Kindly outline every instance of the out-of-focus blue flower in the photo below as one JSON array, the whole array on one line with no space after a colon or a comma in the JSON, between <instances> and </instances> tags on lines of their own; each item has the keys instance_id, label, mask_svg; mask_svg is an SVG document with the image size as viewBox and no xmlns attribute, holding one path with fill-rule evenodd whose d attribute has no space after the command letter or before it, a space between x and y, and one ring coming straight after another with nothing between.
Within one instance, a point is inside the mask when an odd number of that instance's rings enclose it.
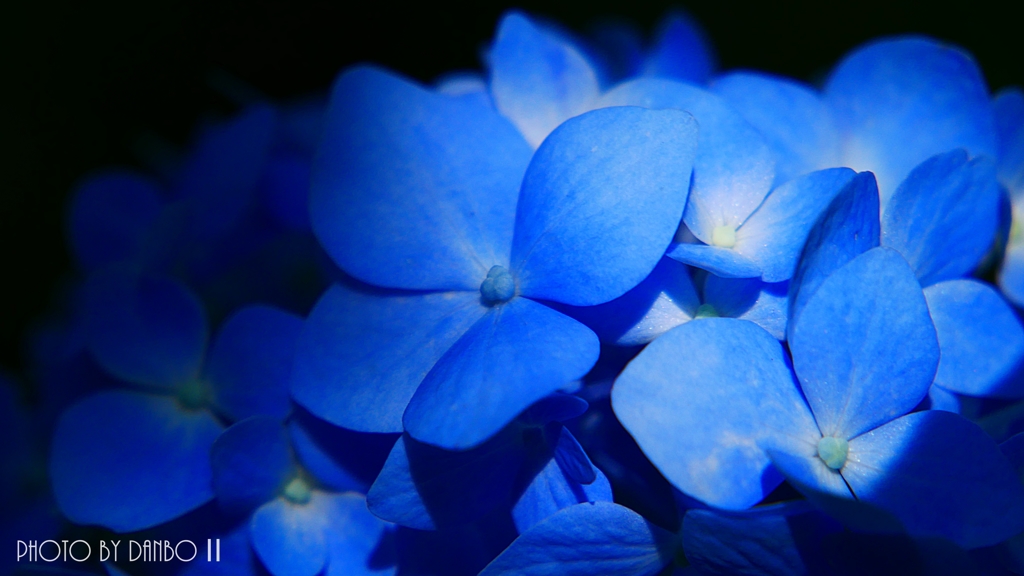
<instances>
[{"instance_id":1,"label":"out-of-focus blue flower","mask_svg":"<svg viewBox=\"0 0 1024 576\"><path fill-rule=\"evenodd\" d=\"M998 175L1000 183L1008 192L1011 206L1011 225L1004 258L999 275L999 285L1008 298L1018 306L1024 306L1024 224L1024 156L1024 95L1019 88L1011 88L998 93L993 101L993 107L998 137Z\"/></svg>"},{"instance_id":2,"label":"out-of-focus blue flower","mask_svg":"<svg viewBox=\"0 0 1024 576\"><path fill-rule=\"evenodd\" d=\"M496 433L526 407L585 374L597 359L598 339L584 326L536 301L547 300L576 305L599 304L618 297L641 281L655 266L672 237L685 204L696 139L696 125L688 113L623 107L594 111L563 123L534 154L513 127L487 104L472 96L454 97L430 92L380 69L361 67L343 73L336 83L313 182L311 209L314 231L329 254L348 273L365 282L400 291L335 286L324 295L311 314L299 351L292 390L297 401L315 414L350 429L378 432L407 431L415 439L449 449L470 448Z\"/></svg>"},{"instance_id":3,"label":"out-of-focus blue flower","mask_svg":"<svg viewBox=\"0 0 1024 576\"><path fill-rule=\"evenodd\" d=\"M262 564L275 576L311 576L321 573L335 575L394 575L396 559L392 529L367 511L365 497L357 491L337 492L328 489L299 462L286 428L279 419L265 416L254 416L235 424L217 439L212 448L213 485L220 505L229 510L253 511L248 524L249 541ZM312 445L306 442L304 453L308 459ZM315 458L330 459L329 454L321 453ZM348 438L356 445L361 439Z\"/></svg>"},{"instance_id":4,"label":"out-of-focus blue flower","mask_svg":"<svg viewBox=\"0 0 1024 576\"><path fill-rule=\"evenodd\" d=\"M561 421L579 416L587 409L587 403L574 395L556 394L533 405L503 431L488 441L468 451L450 452L419 443L407 436L400 438L368 495L369 509L381 518L412 528L430 530L476 520L496 507L510 512L518 531L522 532L561 509L582 502L611 501L612 495L608 480L590 461L583 449Z\"/></svg>"},{"instance_id":5,"label":"out-of-focus blue flower","mask_svg":"<svg viewBox=\"0 0 1024 576\"><path fill-rule=\"evenodd\" d=\"M119 531L133 531L169 521L213 498L209 450L227 423L262 413L283 418L289 409L287 383L301 320L289 314L269 307L249 307L238 312L223 325L207 354L208 329L201 304L183 285L164 277L142 276L117 266L95 272L86 289L85 313L89 348L101 367L133 389L105 391L85 398L68 409L58 421L52 444L50 467L56 498L66 516L77 523L101 525Z\"/></svg>"},{"instance_id":6,"label":"out-of-focus blue flower","mask_svg":"<svg viewBox=\"0 0 1024 576\"><path fill-rule=\"evenodd\" d=\"M682 491L710 505L728 509L743 509L756 503L783 480L783 474L820 491L859 499L893 513L912 534L941 536L969 548L994 544L1021 530L1023 515L1006 511L1024 509L1024 489L993 442L977 426L955 415L934 411L908 414L927 394L939 362L939 348L924 296L911 267L896 251L878 245L877 195L856 187L839 196L811 235L797 271L788 327L792 361L774 339L753 324L729 319L705 319L684 324L654 341L625 370L612 389L614 411L658 468Z\"/></svg>"}]
</instances>

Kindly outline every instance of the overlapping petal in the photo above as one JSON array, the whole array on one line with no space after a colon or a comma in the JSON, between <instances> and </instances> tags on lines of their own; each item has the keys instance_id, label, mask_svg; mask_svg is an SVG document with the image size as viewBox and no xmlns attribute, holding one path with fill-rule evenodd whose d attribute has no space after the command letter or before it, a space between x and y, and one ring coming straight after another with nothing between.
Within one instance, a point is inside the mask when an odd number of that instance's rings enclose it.
<instances>
[{"instance_id":1,"label":"overlapping petal","mask_svg":"<svg viewBox=\"0 0 1024 576\"><path fill-rule=\"evenodd\" d=\"M469 329L436 363L411 399L403 421L407 432L418 440L449 449L463 449L477 445L493 435L534 402L562 388L587 373L596 361L599 353L599 341L592 331L569 317L526 298L517 297L504 304L492 308Z\"/></svg>"},{"instance_id":2,"label":"overlapping petal","mask_svg":"<svg viewBox=\"0 0 1024 576\"><path fill-rule=\"evenodd\" d=\"M612 404L616 415L657 468L680 490L712 506L739 510L757 503L783 480L771 467L765 449L784 446L798 453L812 453L820 435L795 381L779 342L754 323L731 319L701 319L679 326L651 343L618 377L612 391Z\"/></svg>"},{"instance_id":3,"label":"overlapping petal","mask_svg":"<svg viewBox=\"0 0 1024 576\"><path fill-rule=\"evenodd\" d=\"M531 150L512 125L484 102L434 93L381 69L361 66L343 73L335 83L320 149L313 170L310 202L313 230L327 252L348 273L378 286L411 289L452 289L477 290L491 266L508 264L517 197Z\"/></svg>"},{"instance_id":4,"label":"overlapping petal","mask_svg":"<svg viewBox=\"0 0 1024 576\"><path fill-rule=\"evenodd\" d=\"M282 498L276 498L262 506L254 513L250 521L250 539L259 558L273 576L313 576L319 573L328 562L328 546L326 530L328 522L325 512L328 496L320 492L314 492L309 502L302 504L293 503Z\"/></svg>"},{"instance_id":5,"label":"overlapping petal","mask_svg":"<svg viewBox=\"0 0 1024 576\"><path fill-rule=\"evenodd\" d=\"M254 416L229 427L212 445L210 455L213 488L219 504L229 511L249 511L273 499L297 471L293 463L285 428L279 420L266 416Z\"/></svg>"},{"instance_id":6,"label":"overlapping petal","mask_svg":"<svg viewBox=\"0 0 1024 576\"><path fill-rule=\"evenodd\" d=\"M590 112L561 124L537 151L524 177L517 213L511 268L521 294L576 305L601 304L619 296L640 283L653 269L674 235L686 203L692 166L697 148L697 125L689 114L673 110L648 110L632 107L615 107Z\"/></svg>"},{"instance_id":7,"label":"overlapping petal","mask_svg":"<svg viewBox=\"0 0 1024 576\"><path fill-rule=\"evenodd\" d=\"M849 439L912 410L926 395L939 362L939 347L923 293L908 264L899 254L889 248L876 248L864 253L825 279L790 328L790 344L795 370L822 435Z\"/></svg>"}]
</instances>

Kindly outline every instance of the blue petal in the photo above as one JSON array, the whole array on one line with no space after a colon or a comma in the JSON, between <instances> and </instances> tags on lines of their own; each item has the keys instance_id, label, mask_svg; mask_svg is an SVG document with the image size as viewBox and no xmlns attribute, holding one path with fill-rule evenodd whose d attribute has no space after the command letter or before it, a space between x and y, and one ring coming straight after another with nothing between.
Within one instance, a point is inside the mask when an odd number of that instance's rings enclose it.
<instances>
[{"instance_id":1,"label":"blue petal","mask_svg":"<svg viewBox=\"0 0 1024 576\"><path fill-rule=\"evenodd\" d=\"M929 286L924 292L937 335L941 353L934 384L949 391L972 396L993 397L1024 397L1024 383L1019 373L1024 364L1024 328L1013 310L997 291L987 285L975 280L954 280Z\"/></svg>"},{"instance_id":2,"label":"blue petal","mask_svg":"<svg viewBox=\"0 0 1024 576\"><path fill-rule=\"evenodd\" d=\"M204 376L210 380L215 403L229 418L235 421L256 415L274 416L282 420L290 412L289 383L298 337L303 325L302 319L287 312L266 306L256 305L244 308L235 313L223 324L212 345Z\"/></svg>"},{"instance_id":3,"label":"blue petal","mask_svg":"<svg viewBox=\"0 0 1024 576\"><path fill-rule=\"evenodd\" d=\"M538 149L525 175L516 218L515 237L512 250L512 271L521 294L576 305L595 305L614 299L640 283L654 268L675 233L685 206L697 140L697 127L691 115L675 110L652 111L627 106L590 112L563 123Z\"/></svg>"},{"instance_id":4,"label":"blue petal","mask_svg":"<svg viewBox=\"0 0 1024 576\"><path fill-rule=\"evenodd\" d=\"M997 170L1000 183L1008 189L1014 197L1018 197L1024 190L1024 93L1017 86L1001 90L992 101L998 139L998 161Z\"/></svg>"},{"instance_id":5,"label":"blue petal","mask_svg":"<svg viewBox=\"0 0 1024 576\"><path fill-rule=\"evenodd\" d=\"M855 173L847 168L834 168L813 172L785 183L772 191L736 232L736 242L733 250L756 263L761 271L761 278L766 282L780 282L791 278L810 230L821 213L831 202L854 178Z\"/></svg>"},{"instance_id":6,"label":"blue petal","mask_svg":"<svg viewBox=\"0 0 1024 576\"><path fill-rule=\"evenodd\" d=\"M583 484L573 478L560 464L557 457L548 460L541 470L532 479L516 502L511 513L517 529L522 533L562 509L579 503L590 502L612 502L612 492L608 479L587 460L587 465L594 474L591 482ZM563 428L563 435L569 432Z\"/></svg>"},{"instance_id":7,"label":"blue petal","mask_svg":"<svg viewBox=\"0 0 1024 576\"><path fill-rule=\"evenodd\" d=\"M507 503L516 473L524 457L522 447L514 429L510 429L472 450L453 452L426 445L404 436L396 443L380 474L367 495L369 509L381 519L424 531L469 522L482 516L499 504Z\"/></svg>"},{"instance_id":8,"label":"blue petal","mask_svg":"<svg viewBox=\"0 0 1024 576\"><path fill-rule=\"evenodd\" d=\"M258 181L263 172L273 139L277 122L277 111L265 104L256 104L248 108L229 121L209 128L200 137L175 186L177 193L183 197L187 197L191 208L190 212L189 233L202 239L221 235L238 222L245 210L251 205Z\"/></svg>"},{"instance_id":9,"label":"blue petal","mask_svg":"<svg viewBox=\"0 0 1024 576\"><path fill-rule=\"evenodd\" d=\"M393 535L387 525L368 511L365 497L355 493L325 494L321 501L324 508L321 513L328 519L327 543L329 554L326 576L385 576L395 574L396 553Z\"/></svg>"},{"instance_id":10,"label":"blue petal","mask_svg":"<svg viewBox=\"0 0 1024 576\"><path fill-rule=\"evenodd\" d=\"M529 425L542 426L551 422L561 422L575 418L585 413L588 408L588 402L582 398L570 394L560 393L555 393L540 400L529 407L519 417L520 422Z\"/></svg>"},{"instance_id":11,"label":"blue petal","mask_svg":"<svg viewBox=\"0 0 1024 576\"><path fill-rule=\"evenodd\" d=\"M937 386L933 384L929 391L927 401L927 409L936 410L942 410L959 414L963 409L961 398L957 395L941 387ZM942 354L942 346L940 341L940 367L943 361ZM937 335L939 330L937 326Z\"/></svg>"},{"instance_id":12,"label":"blue petal","mask_svg":"<svg viewBox=\"0 0 1024 576\"><path fill-rule=\"evenodd\" d=\"M894 193L885 209L882 221L882 245L896 249L907 258L923 286L969 274L978 264L991 247L996 236L1000 191L995 179L995 166L989 158L979 158L969 161L965 150L957 149L928 159L914 169Z\"/></svg>"},{"instance_id":13,"label":"blue petal","mask_svg":"<svg viewBox=\"0 0 1024 576\"><path fill-rule=\"evenodd\" d=\"M774 175L774 163L772 151L758 132L720 98L704 90L676 82L658 79L639 79L622 84L604 95L601 102L603 106L630 105L656 109L671 108L689 111L700 125L700 144L695 162L691 192L684 217L686 224L697 238L707 244L711 243L714 227L726 225L736 228L760 205L770 188Z\"/></svg>"},{"instance_id":14,"label":"blue petal","mask_svg":"<svg viewBox=\"0 0 1024 576\"><path fill-rule=\"evenodd\" d=\"M703 575L775 575L782 576L829 573L829 560L821 549L821 542L825 535L840 532L843 527L802 500L759 507L748 512L727 514L709 510L695 509L689 510L684 518L681 533L681 540L687 559Z\"/></svg>"},{"instance_id":15,"label":"blue petal","mask_svg":"<svg viewBox=\"0 0 1024 576\"><path fill-rule=\"evenodd\" d=\"M591 576L595 574L610 576L652 576L671 563L678 544L674 535L648 522L634 512L617 504L601 502L578 504L564 509L524 533L482 571L479 576L515 575L520 576Z\"/></svg>"},{"instance_id":16,"label":"blue petal","mask_svg":"<svg viewBox=\"0 0 1024 576\"><path fill-rule=\"evenodd\" d=\"M790 304L788 329L792 330L793 325L806 303L828 276L864 252L879 245L880 239L880 228L878 195L874 176L870 173L860 173L835 198L821 216L810 232L790 284Z\"/></svg>"},{"instance_id":17,"label":"blue petal","mask_svg":"<svg viewBox=\"0 0 1024 576\"><path fill-rule=\"evenodd\" d=\"M250 524L250 536L253 547L265 567L275 576L314 576L322 570L328 559L327 529L328 521L324 514L328 496L320 492L313 492L310 501L305 504L294 504L282 498L277 498L260 507L253 515Z\"/></svg>"},{"instance_id":18,"label":"blue petal","mask_svg":"<svg viewBox=\"0 0 1024 576\"><path fill-rule=\"evenodd\" d=\"M302 465L320 484L337 491L355 491L365 494L380 471L397 438L394 434L372 434L356 432L335 426L316 418L299 409L287 422L294 452Z\"/></svg>"},{"instance_id":19,"label":"blue petal","mask_svg":"<svg viewBox=\"0 0 1024 576\"><path fill-rule=\"evenodd\" d=\"M159 214L161 207L160 189L155 181L141 174L126 170L103 172L93 176L78 185L71 199L68 226L72 252L80 267L89 270L121 260L141 258L146 234Z\"/></svg>"},{"instance_id":20,"label":"blue petal","mask_svg":"<svg viewBox=\"0 0 1024 576\"><path fill-rule=\"evenodd\" d=\"M406 429L415 439L450 449L460 449L476 446L497 432L531 404L586 374L598 359L600 343L592 331L568 317L526 298L518 297L493 308L450 348L431 370L411 400L403 420Z\"/></svg>"},{"instance_id":21,"label":"blue petal","mask_svg":"<svg viewBox=\"0 0 1024 576\"><path fill-rule=\"evenodd\" d=\"M1014 468L1021 479L1024 483L1024 433L1018 433L1000 444L1000 449Z\"/></svg>"},{"instance_id":22,"label":"blue petal","mask_svg":"<svg viewBox=\"0 0 1024 576\"><path fill-rule=\"evenodd\" d=\"M780 343L753 323L731 319L712 318L692 321L676 328L652 342L625 369L612 388L612 404L616 415L651 461L677 489L712 506L739 510L756 504L782 481L781 475L771 469L764 448L786 446L800 453L812 453L820 436L788 366Z\"/></svg>"},{"instance_id":23,"label":"blue petal","mask_svg":"<svg viewBox=\"0 0 1024 576\"><path fill-rule=\"evenodd\" d=\"M648 277L634 288L622 296L604 304L588 307L577 307L561 306L560 310L582 322L595 331L602 341L622 346L645 344L672 328L692 319L700 303L687 267L664 256Z\"/></svg>"},{"instance_id":24,"label":"blue petal","mask_svg":"<svg viewBox=\"0 0 1024 576\"><path fill-rule=\"evenodd\" d=\"M411 289L478 289L491 266L508 264L518 189L532 151L513 127L489 106L475 100L432 93L402 78L376 68L358 66L342 74L335 83L321 146L314 164L310 202L313 229L325 249L346 272L375 285Z\"/></svg>"},{"instance_id":25,"label":"blue petal","mask_svg":"<svg viewBox=\"0 0 1024 576\"><path fill-rule=\"evenodd\" d=\"M801 387L823 435L849 439L912 410L925 396L933 379L939 358L939 347L921 288L905 260L896 252L887 248L875 248L861 255L826 279L808 302L801 315L790 328L790 348Z\"/></svg>"},{"instance_id":26,"label":"blue petal","mask_svg":"<svg viewBox=\"0 0 1024 576\"><path fill-rule=\"evenodd\" d=\"M832 509L828 505L828 499L839 497L852 497L852 494L839 473L825 465L824 461L819 457L816 448L798 453L784 450L768 450L768 454L775 469L783 475L787 481L823 509L831 513ZM844 518L844 514L834 515L838 518Z\"/></svg>"},{"instance_id":27,"label":"blue petal","mask_svg":"<svg viewBox=\"0 0 1024 576\"><path fill-rule=\"evenodd\" d=\"M198 507L214 497L211 485L210 448L223 429L207 411L183 411L172 399L135 392L112 391L100 393L85 399L68 409L57 424L51 451L50 472L57 501L65 515L75 523L100 525L119 532L135 531L168 521Z\"/></svg>"},{"instance_id":28,"label":"blue petal","mask_svg":"<svg viewBox=\"0 0 1024 576\"><path fill-rule=\"evenodd\" d=\"M496 108L514 123L534 149L561 123L593 108L599 93L598 79L589 62L572 44L547 31L542 31L520 12L510 12L503 17L498 27L495 42L490 52L490 89Z\"/></svg>"},{"instance_id":29,"label":"blue petal","mask_svg":"<svg viewBox=\"0 0 1024 576\"><path fill-rule=\"evenodd\" d=\"M978 426L960 416L942 411L926 411L907 415L850 441L849 458L841 472L858 499L880 506L896 515L912 534L940 536L968 548L992 545L1024 530L1024 486L999 448Z\"/></svg>"},{"instance_id":30,"label":"blue petal","mask_svg":"<svg viewBox=\"0 0 1024 576\"><path fill-rule=\"evenodd\" d=\"M125 268L111 267L95 272L85 286L85 320L89 348L104 369L121 379L150 386L171 387L182 384L198 376L208 337L207 323L201 303L195 295L179 282L163 276L140 276Z\"/></svg>"},{"instance_id":31,"label":"blue petal","mask_svg":"<svg viewBox=\"0 0 1024 576\"><path fill-rule=\"evenodd\" d=\"M646 57L642 72L642 75L668 78L700 85L707 81L715 67L715 60L712 48L699 24L684 11L676 9L666 14L659 23L654 42Z\"/></svg>"},{"instance_id":32,"label":"blue petal","mask_svg":"<svg viewBox=\"0 0 1024 576\"><path fill-rule=\"evenodd\" d=\"M666 253L668 257L680 262L703 269L724 278L760 278L762 269L755 262L733 250L715 246L693 243L673 243Z\"/></svg>"},{"instance_id":33,"label":"blue petal","mask_svg":"<svg viewBox=\"0 0 1024 576\"><path fill-rule=\"evenodd\" d=\"M299 338L292 378L292 392L296 401L318 416L343 427L364 432L401 432L403 412L420 383L438 360L488 310L480 304L480 293L392 293L338 284L328 290L313 309Z\"/></svg>"},{"instance_id":34,"label":"blue petal","mask_svg":"<svg viewBox=\"0 0 1024 576\"><path fill-rule=\"evenodd\" d=\"M818 170L841 165L839 147L839 134L828 107L820 96L810 88L789 79L753 72L735 72L716 79L711 86L712 91L723 98L763 135L775 154L776 164L775 183L781 184L797 176Z\"/></svg>"},{"instance_id":35,"label":"blue petal","mask_svg":"<svg viewBox=\"0 0 1024 576\"><path fill-rule=\"evenodd\" d=\"M1012 241L1007 247L1002 266L999 272L998 281L999 286L1007 298L1019 307L1024 307L1024 243L1016 243Z\"/></svg>"},{"instance_id":36,"label":"blue petal","mask_svg":"<svg viewBox=\"0 0 1024 576\"><path fill-rule=\"evenodd\" d=\"M983 155L996 156L995 134L986 85L979 68L968 54L960 49L923 38L903 37L872 42L846 57L833 73L825 89L826 99L832 108L843 139L843 164L858 170L870 170L877 175L883 205L911 170L927 158L954 148L966 148L972 156Z\"/></svg>"},{"instance_id":37,"label":"blue petal","mask_svg":"<svg viewBox=\"0 0 1024 576\"><path fill-rule=\"evenodd\" d=\"M281 422L273 417L255 416L231 426L213 444L210 456L212 468L212 485L220 505L229 511L249 511L276 497L287 481L295 475L296 470L293 463L287 435Z\"/></svg>"},{"instance_id":38,"label":"blue petal","mask_svg":"<svg viewBox=\"0 0 1024 576\"><path fill-rule=\"evenodd\" d=\"M786 336L788 293L789 286L788 282L768 284L756 279L728 279L709 274L705 280L703 288L703 303L712 306L719 316L742 319L756 323L779 340L784 340Z\"/></svg>"}]
</instances>

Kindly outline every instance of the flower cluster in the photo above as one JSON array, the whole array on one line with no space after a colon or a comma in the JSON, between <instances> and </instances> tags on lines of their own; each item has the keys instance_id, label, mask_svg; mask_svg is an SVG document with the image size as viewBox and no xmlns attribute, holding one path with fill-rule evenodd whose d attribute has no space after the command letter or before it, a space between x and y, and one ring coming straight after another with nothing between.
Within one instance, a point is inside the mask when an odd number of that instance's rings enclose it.
<instances>
[{"instance_id":1,"label":"flower cluster","mask_svg":"<svg viewBox=\"0 0 1024 576\"><path fill-rule=\"evenodd\" d=\"M15 447L48 442L47 475L27 450L7 454L0 491L14 533L45 539L79 531L218 541L218 560L169 565L108 561L111 574L433 575L1004 574L1024 571L1024 231L1024 93L1014 88L992 96L969 54L926 37L884 38L858 48L837 64L820 87L751 70L718 73L700 29L684 14L669 14L649 44L619 29L586 39L514 11L501 18L482 71L452 73L428 87L373 64L342 70L325 100L249 103L233 117L202 128L189 153L150 174L120 168L89 176L74 192L67 228L77 268L56 316L39 325L30 343L39 400L32 429L6 381L0 391L0 424Z\"/></svg>"}]
</instances>

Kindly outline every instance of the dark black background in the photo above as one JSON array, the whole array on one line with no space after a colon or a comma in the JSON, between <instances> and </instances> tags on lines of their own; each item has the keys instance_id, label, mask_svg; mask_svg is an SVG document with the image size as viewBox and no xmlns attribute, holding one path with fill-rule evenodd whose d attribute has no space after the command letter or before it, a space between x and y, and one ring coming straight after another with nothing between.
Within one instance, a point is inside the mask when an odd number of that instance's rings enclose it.
<instances>
[{"instance_id":1,"label":"dark black background","mask_svg":"<svg viewBox=\"0 0 1024 576\"><path fill-rule=\"evenodd\" d=\"M479 49L491 36L498 17L510 4L480 2L466 5L377 3L365 6L339 2L289 0L180 2L149 0L129 3L91 2L19 2L6 6L0 27L2 122L0 126L0 280L3 302L0 312L0 367L17 374L21 369L20 341L29 322L47 309L56 282L70 267L63 231L66 195L75 182L90 171L109 164L139 165L133 149L143 135L158 135L176 146L186 145L193 124L205 114L230 114L234 105L207 85L210 71L224 71L277 99L325 88L340 68L357 61L375 61L426 81L449 69L476 67ZM925 33L960 45L975 53L993 90L1024 82L1019 22L993 4L974 4L953 10L936 3L851 2L841 3L793 2L780 6L764 2L681 2L706 27L724 69L740 67L761 69L808 79L821 75L845 52L868 38L895 33ZM581 31L599 17L625 17L647 31L672 2L525 2L517 5Z\"/></svg>"}]
</instances>

